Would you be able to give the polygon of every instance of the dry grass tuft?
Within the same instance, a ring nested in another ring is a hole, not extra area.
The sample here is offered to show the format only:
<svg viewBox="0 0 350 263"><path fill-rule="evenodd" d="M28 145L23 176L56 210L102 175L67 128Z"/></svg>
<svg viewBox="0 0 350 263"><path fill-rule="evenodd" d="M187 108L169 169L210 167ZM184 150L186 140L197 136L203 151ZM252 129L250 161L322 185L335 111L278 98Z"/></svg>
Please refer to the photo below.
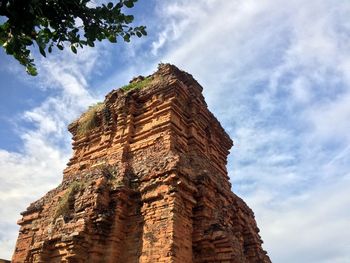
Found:
<svg viewBox="0 0 350 263"><path fill-rule="evenodd" d="M73 182L66 190L62 197L61 198L56 209L55 215L54 218L55 219L62 215L64 217L69 215L70 207L71 203L74 202L74 197L76 193L82 189L84 185L82 183L78 182Z"/></svg>
<svg viewBox="0 0 350 263"><path fill-rule="evenodd" d="M88 111L84 113L82 117L79 120L77 131L77 134L80 136L85 135L91 130L97 127L98 123L97 117L97 113L103 110L105 106L103 102L99 102L99 103L89 107Z"/></svg>

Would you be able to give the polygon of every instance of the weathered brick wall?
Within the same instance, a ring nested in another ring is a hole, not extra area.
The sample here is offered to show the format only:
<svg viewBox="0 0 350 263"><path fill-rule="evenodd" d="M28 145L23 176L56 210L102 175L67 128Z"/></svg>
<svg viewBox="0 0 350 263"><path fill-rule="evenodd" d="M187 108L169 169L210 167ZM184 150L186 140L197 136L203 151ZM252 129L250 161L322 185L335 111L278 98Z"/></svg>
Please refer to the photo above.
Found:
<svg viewBox="0 0 350 263"><path fill-rule="evenodd" d="M107 95L104 103L95 114L95 126L88 132L81 134L78 129L85 115L70 125L69 129L73 135L73 156L65 169L62 184L28 207L19 223L21 227L12 262L118 262L122 263L145 262L189 263L220 262L271 262L262 247L253 213L241 199L232 193L226 168L227 156L233 143L215 117L208 110L202 94L202 87L188 74L171 65L160 65L158 71L148 78L149 82L144 89L125 92L121 90L113 91Z"/></svg>

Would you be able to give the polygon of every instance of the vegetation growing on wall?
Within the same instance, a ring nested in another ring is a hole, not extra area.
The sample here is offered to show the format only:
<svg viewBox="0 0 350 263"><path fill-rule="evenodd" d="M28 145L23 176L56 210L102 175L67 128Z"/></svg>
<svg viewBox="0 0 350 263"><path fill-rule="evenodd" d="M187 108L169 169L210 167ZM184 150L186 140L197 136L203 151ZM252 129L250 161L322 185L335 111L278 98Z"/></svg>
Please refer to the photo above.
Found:
<svg viewBox="0 0 350 263"><path fill-rule="evenodd" d="M102 111L103 110L105 105L104 104L103 102L99 102L99 103L89 107L88 111L85 113L83 115L79 120L77 131L77 134L80 135L85 135L91 130L97 127L98 125L97 113Z"/></svg>
<svg viewBox="0 0 350 263"><path fill-rule="evenodd" d="M73 201L74 203L74 198L75 194L83 188L83 184L80 182L73 182L66 190L65 192L58 203L54 218L55 219L62 215L64 217L68 216L70 209L70 205Z"/></svg>
<svg viewBox="0 0 350 263"><path fill-rule="evenodd" d="M142 80L137 82L133 82L129 84L122 87L120 88L124 91L127 91L135 89L141 89L147 86L151 83L152 79L151 77L148 77Z"/></svg>

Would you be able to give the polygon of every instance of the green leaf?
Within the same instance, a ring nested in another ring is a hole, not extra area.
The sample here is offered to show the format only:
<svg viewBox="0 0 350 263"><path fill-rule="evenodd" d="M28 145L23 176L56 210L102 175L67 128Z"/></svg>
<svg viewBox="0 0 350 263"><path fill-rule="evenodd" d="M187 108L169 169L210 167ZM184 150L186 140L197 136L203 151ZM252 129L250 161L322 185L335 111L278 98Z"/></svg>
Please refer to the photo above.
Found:
<svg viewBox="0 0 350 263"><path fill-rule="evenodd" d="M63 50L64 49L63 45L59 44L57 44L58 49Z"/></svg>
<svg viewBox="0 0 350 263"><path fill-rule="evenodd" d="M116 36L114 35L110 35L108 38L108 40L112 43L116 43L117 41Z"/></svg>
<svg viewBox="0 0 350 263"><path fill-rule="evenodd" d="M133 19L134 21L134 16L132 15L127 15L123 18L125 18L125 21L127 24L132 23Z"/></svg>
<svg viewBox="0 0 350 263"><path fill-rule="evenodd" d="M134 4L133 1L125 1L124 4L126 7L131 8L135 5Z"/></svg>
<svg viewBox="0 0 350 263"><path fill-rule="evenodd" d="M147 36L147 33L144 27L143 26L140 30L143 35L146 36Z"/></svg>
<svg viewBox="0 0 350 263"><path fill-rule="evenodd" d="M112 9L113 7L113 3L111 2L110 1L107 5L108 9Z"/></svg>
<svg viewBox="0 0 350 263"><path fill-rule="evenodd" d="M71 45L71 48L72 52L76 54L77 52L77 50L75 46L73 45Z"/></svg>
<svg viewBox="0 0 350 263"><path fill-rule="evenodd" d="M89 40L86 41L87 43L90 47L94 47L95 46L93 41Z"/></svg>
<svg viewBox="0 0 350 263"><path fill-rule="evenodd" d="M123 37L125 42L130 42L130 34L126 33Z"/></svg>
<svg viewBox="0 0 350 263"><path fill-rule="evenodd" d="M48 27L48 23L47 19L43 19L42 21L42 25L45 27Z"/></svg>
<svg viewBox="0 0 350 263"><path fill-rule="evenodd" d="M52 48L51 44L48 48L48 52L51 53L52 52Z"/></svg>
<svg viewBox="0 0 350 263"><path fill-rule="evenodd" d="M28 65L26 68L26 72L31 75L34 76L35 76L39 73L37 73L37 69L32 65Z"/></svg>
<svg viewBox="0 0 350 263"><path fill-rule="evenodd" d="M33 42L30 37L24 37L22 41L23 41L24 44L28 46L33 44Z"/></svg>
<svg viewBox="0 0 350 263"><path fill-rule="evenodd" d="M115 8L118 9L122 8L123 4L120 2L116 4Z"/></svg>
<svg viewBox="0 0 350 263"><path fill-rule="evenodd" d="M42 56L46 57L46 55L45 50L41 47L39 45L39 50Z"/></svg>
<svg viewBox="0 0 350 263"><path fill-rule="evenodd" d="M13 55L15 53L12 41L9 42L8 40L7 42L5 42L3 46L5 49L7 54Z"/></svg>
<svg viewBox="0 0 350 263"><path fill-rule="evenodd" d="M139 31L137 31L136 34L139 38L142 37L142 33Z"/></svg>

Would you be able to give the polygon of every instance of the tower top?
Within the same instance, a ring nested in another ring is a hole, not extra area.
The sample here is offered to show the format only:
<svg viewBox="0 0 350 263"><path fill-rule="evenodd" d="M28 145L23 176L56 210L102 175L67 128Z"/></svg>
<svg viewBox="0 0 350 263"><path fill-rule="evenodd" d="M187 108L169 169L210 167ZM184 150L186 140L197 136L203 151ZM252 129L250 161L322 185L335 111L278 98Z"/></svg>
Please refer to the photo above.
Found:
<svg viewBox="0 0 350 263"><path fill-rule="evenodd" d="M222 173L226 175L226 159L233 142L215 117L209 110L202 94L203 88L191 75L170 64L159 64L158 70L153 74L146 77L138 76L131 80L129 84L107 94L104 101L92 106L68 127L73 136L73 147L74 153L64 173L66 177L74 174L79 171L106 164L112 165L128 155L129 156L141 149L152 145L160 139L164 140L164 145L168 150L182 152L197 152L212 161Z"/></svg>

